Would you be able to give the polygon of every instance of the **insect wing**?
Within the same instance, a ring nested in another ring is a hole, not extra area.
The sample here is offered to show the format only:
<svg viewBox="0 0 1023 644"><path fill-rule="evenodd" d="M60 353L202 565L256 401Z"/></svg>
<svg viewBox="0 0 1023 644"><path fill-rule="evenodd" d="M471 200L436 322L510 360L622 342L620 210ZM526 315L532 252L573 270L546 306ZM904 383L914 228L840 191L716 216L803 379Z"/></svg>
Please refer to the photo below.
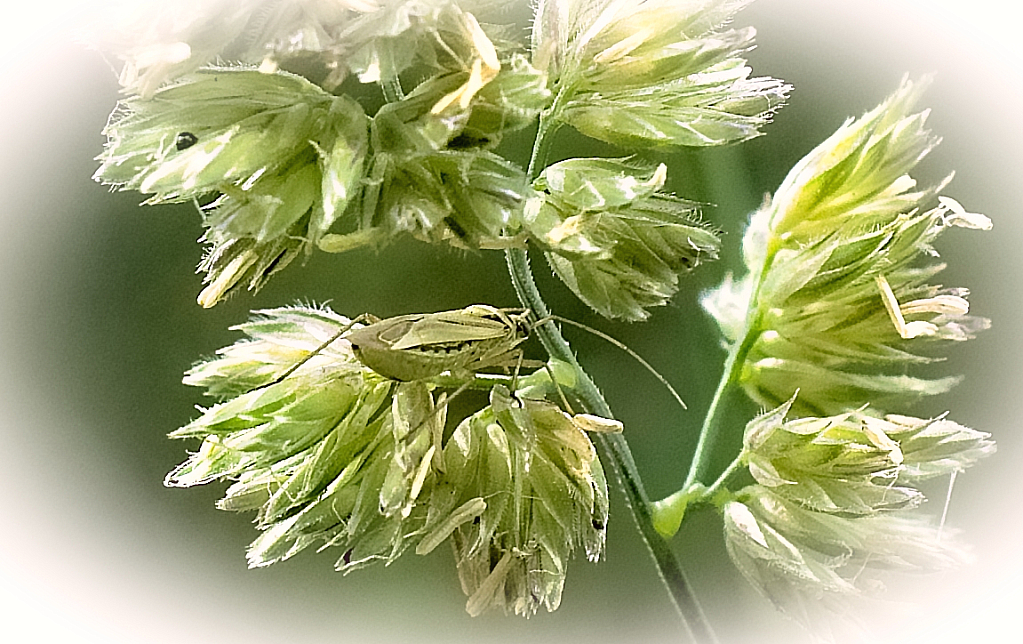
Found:
<svg viewBox="0 0 1023 644"><path fill-rule="evenodd" d="M354 346L387 349L391 348L404 337L417 321L421 319L423 315L406 315L376 321L363 327L355 328L348 332L344 337Z"/></svg>
<svg viewBox="0 0 1023 644"><path fill-rule="evenodd" d="M352 331L347 337L361 363L387 378L406 381L428 378L449 370L488 366L494 359L509 353L528 336L528 326L521 323L519 317L510 317L501 310L482 305L476 305L460 310L389 318Z"/></svg>
<svg viewBox="0 0 1023 644"><path fill-rule="evenodd" d="M441 372L429 366L424 370L421 361L411 360L401 351L393 348L408 332L417 321L421 319L422 315L408 315L382 320L358 329L353 330L345 337L350 343L357 358L367 367L388 378L403 381L417 380Z"/></svg>
<svg viewBox="0 0 1023 644"><path fill-rule="evenodd" d="M505 325L492 320L465 315L460 312L446 312L448 313L430 315L415 323L401 339L391 347L398 350L434 345L447 345L469 343L485 340L506 337L509 333L509 328Z"/></svg>

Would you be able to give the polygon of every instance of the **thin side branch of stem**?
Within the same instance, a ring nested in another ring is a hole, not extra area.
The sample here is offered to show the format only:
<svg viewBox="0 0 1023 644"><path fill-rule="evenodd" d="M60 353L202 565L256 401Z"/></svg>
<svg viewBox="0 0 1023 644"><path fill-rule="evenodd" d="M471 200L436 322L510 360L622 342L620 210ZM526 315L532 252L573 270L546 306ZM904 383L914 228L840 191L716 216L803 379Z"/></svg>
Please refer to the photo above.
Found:
<svg viewBox="0 0 1023 644"><path fill-rule="evenodd" d="M731 475L742 466L743 462L742 453L739 456L735 458L712 485L706 489L705 494L706 498L712 498L714 495L724 484Z"/></svg>
<svg viewBox="0 0 1023 644"><path fill-rule="evenodd" d="M737 344L730 351L725 363L724 369L711 403L705 416L687 475L681 489L686 490L699 481L704 472L708 455L712 448L715 423L718 411L734 378L734 371L740 351L741 345Z"/></svg>
<svg viewBox="0 0 1023 644"><path fill-rule="evenodd" d="M716 431L716 421L722 402L733 384L738 382L743 365L749 352L757 340L762 319L761 314L757 308L757 303L764 277L773 262L777 248L773 241L768 246L768 254L757 278L756 285L749 301L749 306L754 308L747 316L745 327L738 341L730 348L721 377L710 406L703 422L698 440L685 481L681 489L683 491L698 483L704 472Z"/></svg>

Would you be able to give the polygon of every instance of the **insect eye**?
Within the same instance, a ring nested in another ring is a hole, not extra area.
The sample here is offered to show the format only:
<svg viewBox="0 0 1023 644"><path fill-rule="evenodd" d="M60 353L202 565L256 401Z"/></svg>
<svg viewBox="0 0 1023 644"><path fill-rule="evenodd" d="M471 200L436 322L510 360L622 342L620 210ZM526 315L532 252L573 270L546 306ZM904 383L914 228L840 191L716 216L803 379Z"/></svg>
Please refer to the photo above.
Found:
<svg viewBox="0 0 1023 644"><path fill-rule="evenodd" d="M198 138L193 134L189 132L181 132L176 136L176 150L181 151L191 147L198 142Z"/></svg>

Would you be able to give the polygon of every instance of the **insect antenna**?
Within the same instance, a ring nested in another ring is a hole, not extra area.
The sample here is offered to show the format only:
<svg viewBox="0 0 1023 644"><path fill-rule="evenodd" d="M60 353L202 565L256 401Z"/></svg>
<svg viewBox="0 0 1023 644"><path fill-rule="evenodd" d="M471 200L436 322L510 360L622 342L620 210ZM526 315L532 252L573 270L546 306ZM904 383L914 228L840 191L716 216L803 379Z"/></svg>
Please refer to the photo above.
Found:
<svg viewBox="0 0 1023 644"><path fill-rule="evenodd" d="M647 361L641 356L622 342L607 334L582 323L553 314L549 314L535 323L534 328L549 321L557 321L583 330L610 343L625 352L639 363L661 383L665 386L672 396L684 410L688 408L674 387Z"/></svg>
<svg viewBox="0 0 1023 644"><path fill-rule="evenodd" d="M312 351L292 365L281 375L276 378L272 381L254 388L251 391L270 387L283 381L293 374L307 362L319 354L341 337L357 324L373 317L365 312L350 321L328 339L318 346Z"/></svg>

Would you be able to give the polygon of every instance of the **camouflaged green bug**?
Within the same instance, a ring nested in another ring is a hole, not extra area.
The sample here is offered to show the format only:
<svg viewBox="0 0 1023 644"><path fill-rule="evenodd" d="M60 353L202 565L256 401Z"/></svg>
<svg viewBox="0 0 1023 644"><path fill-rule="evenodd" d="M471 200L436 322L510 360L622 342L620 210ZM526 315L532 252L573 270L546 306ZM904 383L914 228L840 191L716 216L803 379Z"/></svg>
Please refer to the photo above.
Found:
<svg viewBox="0 0 1023 644"><path fill-rule="evenodd" d="M380 320L369 314L363 314L353 320L278 379L282 380L298 369L304 362L342 337L349 342L356 357L364 366L387 378L400 381L412 381L430 378L446 372L476 372L488 367L525 365L518 347L536 326L553 319L587 331L609 342L631 356L663 384L684 410L686 405L674 387L648 362L624 344L610 336L586 325L552 314L537 321L529 309L500 309L487 305L477 304L458 310L421 314L408 314ZM363 320L372 320L367 326L355 326ZM595 426L586 431L608 431Z"/></svg>
<svg viewBox="0 0 1023 644"><path fill-rule="evenodd" d="M460 310L423 314L403 315L378 321L350 331L345 337L351 344L356 356L364 365L383 376L402 381L420 380L438 375L446 371L468 370L473 371L503 363L514 355L518 346L527 338L532 327L527 310L508 311L485 305L473 305Z"/></svg>

